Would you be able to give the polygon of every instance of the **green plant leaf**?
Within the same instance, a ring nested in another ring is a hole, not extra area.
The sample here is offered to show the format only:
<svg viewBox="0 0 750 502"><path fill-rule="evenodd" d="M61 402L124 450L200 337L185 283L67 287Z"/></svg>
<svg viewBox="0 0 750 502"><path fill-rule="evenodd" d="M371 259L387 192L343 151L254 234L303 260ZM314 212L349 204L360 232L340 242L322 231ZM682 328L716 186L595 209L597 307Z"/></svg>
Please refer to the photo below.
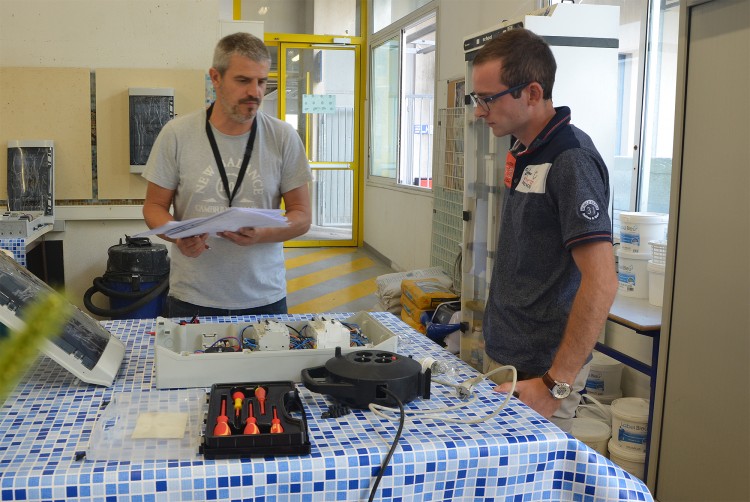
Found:
<svg viewBox="0 0 750 502"><path fill-rule="evenodd" d="M25 324L24 328L20 330L12 330L6 338L0 338L0 402L4 401L34 360L38 357L39 350L46 339L59 336L72 313L72 306L63 295L53 291L40 296L24 308L21 316Z"/></svg>

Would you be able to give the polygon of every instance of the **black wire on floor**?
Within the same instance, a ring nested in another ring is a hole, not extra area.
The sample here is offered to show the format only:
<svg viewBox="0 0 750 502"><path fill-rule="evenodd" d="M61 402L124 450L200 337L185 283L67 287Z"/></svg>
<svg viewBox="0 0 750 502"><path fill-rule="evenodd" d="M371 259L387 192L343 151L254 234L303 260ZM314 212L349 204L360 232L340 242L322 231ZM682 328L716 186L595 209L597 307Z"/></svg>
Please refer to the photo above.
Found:
<svg viewBox="0 0 750 502"><path fill-rule="evenodd" d="M396 401L400 411L400 417L399 426L390 449L382 463L378 474L373 484L368 501L373 502L377 488L395 450L403 430L405 422L405 412L403 403L400 400L395 394L386 388L381 389Z"/></svg>

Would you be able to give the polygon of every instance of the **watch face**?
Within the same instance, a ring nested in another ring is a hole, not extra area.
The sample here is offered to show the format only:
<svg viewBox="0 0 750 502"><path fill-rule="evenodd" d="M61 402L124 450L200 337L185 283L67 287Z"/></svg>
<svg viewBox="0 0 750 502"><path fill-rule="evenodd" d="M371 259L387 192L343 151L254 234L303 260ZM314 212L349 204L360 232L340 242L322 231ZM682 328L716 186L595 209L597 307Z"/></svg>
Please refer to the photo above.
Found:
<svg viewBox="0 0 750 502"><path fill-rule="evenodd" d="M571 392L571 388L569 384L565 383L558 383L553 387L552 392L553 396L557 399L564 399L569 396Z"/></svg>

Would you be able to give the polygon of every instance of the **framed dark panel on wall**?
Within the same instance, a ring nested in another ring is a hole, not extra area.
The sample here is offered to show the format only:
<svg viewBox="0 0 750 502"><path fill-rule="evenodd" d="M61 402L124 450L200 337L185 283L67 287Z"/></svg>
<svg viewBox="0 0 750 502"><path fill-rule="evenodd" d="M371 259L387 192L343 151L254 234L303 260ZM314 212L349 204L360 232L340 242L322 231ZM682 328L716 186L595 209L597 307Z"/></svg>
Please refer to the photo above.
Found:
<svg viewBox="0 0 750 502"><path fill-rule="evenodd" d="M130 173L141 174L147 161L154 143L163 126L174 117L174 89L168 88L129 88L129 97Z"/></svg>

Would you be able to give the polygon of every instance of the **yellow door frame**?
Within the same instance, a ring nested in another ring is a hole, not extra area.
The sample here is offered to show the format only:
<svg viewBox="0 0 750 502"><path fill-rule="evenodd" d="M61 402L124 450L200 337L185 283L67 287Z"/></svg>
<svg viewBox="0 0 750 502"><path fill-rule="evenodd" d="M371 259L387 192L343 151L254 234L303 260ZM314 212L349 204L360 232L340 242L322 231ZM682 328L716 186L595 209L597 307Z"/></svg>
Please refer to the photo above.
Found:
<svg viewBox="0 0 750 502"><path fill-rule="evenodd" d="M275 78L279 89L278 114L281 119L285 105L284 83L282 79L286 69L285 50L294 48L305 49L323 48L331 50L353 50L355 54L355 75L354 96L356 121L353 133L353 160L349 163L340 163L344 166L350 164L353 172L352 238L347 240L295 240L284 243L288 247L309 247L362 246L363 242L363 205L362 201L364 190L364 164L365 160L363 139L365 127L364 122L365 101L364 96L366 84L361 78L363 64L362 59L364 39L360 37L346 37L346 43L334 41L335 36L265 33L265 45L277 47L277 69L269 74L269 78ZM303 138L309 159L310 137ZM311 163L311 167L315 169L315 163ZM308 126L306 135L311 130Z"/></svg>
<svg viewBox="0 0 750 502"><path fill-rule="evenodd" d="M356 61L358 65L358 72L355 76L355 115L360 118L354 132L354 199L353 206L352 239L353 243L346 244L335 241L289 241L284 244L291 247L338 246L362 246L364 233L363 201L366 166L365 144L367 80L368 76L368 52L366 35L369 31L368 12L368 0L360 0L359 19L359 32L363 36L356 37L345 35L313 35L270 33L264 33L264 41L267 46L276 46L280 49L281 43L335 44L334 38L349 38L348 45L353 45L357 48ZM233 0L233 20L242 20L242 0ZM280 60L277 66L277 72L272 72L268 77L275 78L279 82ZM279 107L284 97L279 96Z"/></svg>

